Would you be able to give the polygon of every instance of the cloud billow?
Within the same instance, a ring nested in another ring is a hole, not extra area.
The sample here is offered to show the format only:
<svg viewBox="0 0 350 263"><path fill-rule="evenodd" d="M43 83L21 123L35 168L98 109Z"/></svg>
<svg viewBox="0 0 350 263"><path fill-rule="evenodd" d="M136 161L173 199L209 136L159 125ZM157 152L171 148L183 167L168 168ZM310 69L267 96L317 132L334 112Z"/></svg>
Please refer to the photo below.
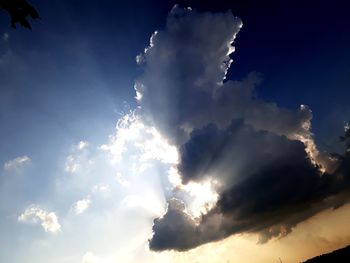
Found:
<svg viewBox="0 0 350 263"><path fill-rule="evenodd" d="M152 36L150 46L136 59L145 72L137 79L135 86L137 97L143 118L154 126L172 143L178 147L180 161L177 167L183 185L193 182L200 183L210 179L219 182L214 188L218 195L217 203L198 218L194 218L187 210L185 202L177 197L169 200L167 212L161 217L154 220L153 236L150 240L150 249L158 251L172 249L182 251L190 249L205 243L222 239L236 233L260 233L260 242L265 242L274 237L286 236L296 224L325 209L339 206L349 201L350 178L349 171L349 149L343 155L333 156L318 151L310 131L312 114L308 107L303 105L295 111L283 108L254 96L254 91L261 80L261 75L253 72L240 81L225 80L226 73L232 61L231 56L234 50L232 44L242 25L241 20L233 16L231 12L221 13L200 13L189 8L183 9L175 6L168 16L166 27ZM348 128L343 140L348 140Z"/></svg>
<svg viewBox="0 0 350 263"><path fill-rule="evenodd" d="M57 215L53 212L48 212L36 206L30 206L32 207L28 207L18 218L18 221L24 223L29 223L36 224L40 223L43 228L45 232L56 233L60 231L61 227L61 225L59 224Z"/></svg>

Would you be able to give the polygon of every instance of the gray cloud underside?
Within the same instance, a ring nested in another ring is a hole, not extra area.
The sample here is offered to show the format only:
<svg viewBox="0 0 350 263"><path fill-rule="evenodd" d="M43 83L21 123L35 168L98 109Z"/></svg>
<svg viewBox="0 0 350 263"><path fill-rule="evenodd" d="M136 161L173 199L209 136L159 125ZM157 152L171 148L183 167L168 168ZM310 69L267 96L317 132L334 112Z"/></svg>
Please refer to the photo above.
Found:
<svg viewBox="0 0 350 263"><path fill-rule="evenodd" d="M292 141L283 136L279 136L268 132L255 131L250 127L245 125L240 121L236 121L227 129L223 131L218 130L214 125L210 125L200 130L193 132L190 140L182 148L182 162L180 166L183 178L187 180L199 180L199 177L211 170L220 171L220 176L224 176L225 185L220 191L220 197L216 205L210 212L196 221L186 213L183 206L169 205L167 212L163 218L156 219L153 228L155 234L150 243L151 248L155 250L173 249L180 250L187 250L207 242L219 240L236 233L255 232L260 234L260 242L265 242L273 237L281 237L289 233L295 225L318 212L331 207L337 208L350 200L350 152L339 157L339 166L333 174L321 174L318 168L311 163L305 151L305 147L300 141ZM237 168L236 164L249 155L249 160L243 160L244 165ZM249 147L256 147L261 150L249 154ZM249 135L252 140L248 142L242 138L242 134ZM246 149L242 148L244 143L246 143ZM174 199L172 203L181 202Z"/></svg>

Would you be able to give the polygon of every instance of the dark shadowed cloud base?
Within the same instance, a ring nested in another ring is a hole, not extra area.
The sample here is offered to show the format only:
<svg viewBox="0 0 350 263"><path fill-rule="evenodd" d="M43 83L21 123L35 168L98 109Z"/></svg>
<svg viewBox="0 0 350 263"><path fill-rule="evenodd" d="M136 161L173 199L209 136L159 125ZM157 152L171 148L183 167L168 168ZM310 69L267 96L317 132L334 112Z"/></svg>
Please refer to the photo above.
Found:
<svg viewBox="0 0 350 263"><path fill-rule="evenodd" d="M339 156L339 168L332 174L322 173L310 161L305 151L305 147L300 141L292 141L283 136L277 136L267 132L253 132L251 128L247 127L242 128L251 130L252 139L260 138L266 145L260 144L256 154L247 165L245 172L241 171L239 176L235 176L234 171L239 152L234 156L235 141L237 133L232 132L232 125L227 131L230 135L224 139L219 135L215 127L211 125L204 128L207 132L216 133L208 136L209 142L205 143L203 131L193 131L190 141L183 146L181 170L183 177L191 176L185 180L199 179L193 175L205 174L205 170L220 161L220 152L232 152L232 155L225 153L225 157L230 162L225 165L225 173L231 174L232 182L226 181L225 190L223 190L215 207L207 214L196 220L192 219L186 212L184 205L180 200L171 200L166 214L161 218L155 220L153 229L155 234L150 242L150 247L155 250L173 249L178 250L187 250L207 242L219 240L236 233L251 232L261 233L259 242L263 243L274 237L282 237L288 234L296 224L325 209L338 207L349 201L350 175L350 155L347 151L343 156ZM257 169L255 164L261 160L265 160ZM246 153L240 149L242 156ZM203 165L203 170L197 167ZM209 148L211 154L207 153ZM200 143L199 147L196 142Z"/></svg>

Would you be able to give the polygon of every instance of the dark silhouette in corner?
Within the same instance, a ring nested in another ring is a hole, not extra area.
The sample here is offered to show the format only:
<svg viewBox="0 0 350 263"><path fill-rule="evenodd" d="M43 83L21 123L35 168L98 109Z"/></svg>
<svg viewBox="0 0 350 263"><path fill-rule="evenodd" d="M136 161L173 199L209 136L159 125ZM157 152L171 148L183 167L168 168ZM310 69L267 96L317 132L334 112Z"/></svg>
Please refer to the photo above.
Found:
<svg viewBox="0 0 350 263"><path fill-rule="evenodd" d="M304 262L305 263L349 263L350 261L350 245L348 246L343 248L332 252L327 254L325 254L315 257Z"/></svg>
<svg viewBox="0 0 350 263"><path fill-rule="evenodd" d="M36 9L25 0L0 0L0 9L8 12L10 16L11 22L11 26L16 29L16 24L18 23L22 26L31 30L32 29L31 25L28 20L28 17L31 17L33 19L39 19L40 17Z"/></svg>

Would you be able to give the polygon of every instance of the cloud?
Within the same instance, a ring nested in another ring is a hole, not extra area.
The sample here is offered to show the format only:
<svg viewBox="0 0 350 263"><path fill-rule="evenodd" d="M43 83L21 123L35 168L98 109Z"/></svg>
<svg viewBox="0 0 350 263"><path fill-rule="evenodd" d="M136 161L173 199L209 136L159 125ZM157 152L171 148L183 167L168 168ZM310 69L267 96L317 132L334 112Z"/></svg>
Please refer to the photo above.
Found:
<svg viewBox="0 0 350 263"><path fill-rule="evenodd" d="M349 201L349 152L336 156L318 151L311 132L312 111L304 104L295 110L286 109L257 97L254 92L262 79L260 73L252 72L241 80L225 80L227 71L232 63L233 43L242 25L241 19L233 16L231 12L217 13L200 13L195 10L175 6L169 14L165 28L154 33L151 38L149 46L137 57L137 61L143 68L143 73L135 82L136 98L140 107L138 113L146 124L152 126L163 136L178 149L178 161L173 163L172 169L176 169L180 177L180 185L176 185L166 213L162 217L155 219L153 229L154 234L150 241L150 248L157 251L166 249L187 250L208 242L219 240L236 233L254 232L260 234L260 242L265 242L274 237L278 238L288 234L295 225L324 209L339 206ZM186 196L185 186L195 183L201 184L214 181L218 183L209 187L215 190L217 198L202 215L196 217L185 207L190 207L193 200L189 200Z"/></svg>
<svg viewBox="0 0 350 263"><path fill-rule="evenodd" d="M75 173L79 170L80 166L80 164L75 156L71 155L70 155L68 156L67 156L65 164L65 171L69 173Z"/></svg>
<svg viewBox="0 0 350 263"><path fill-rule="evenodd" d="M175 249L182 251L200 244L200 238L198 234L196 223L193 219L185 210L185 205L182 201L175 199L171 199L168 203L168 207L167 211L163 217L155 219L154 223L153 230L156 234L152 238L150 241L150 248L154 250Z"/></svg>
<svg viewBox="0 0 350 263"><path fill-rule="evenodd" d="M30 163L31 161L31 159L26 155L24 155L8 161L4 163L4 170L14 170L18 169L26 164Z"/></svg>
<svg viewBox="0 0 350 263"><path fill-rule="evenodd" d="M289 233L295 225L322 210L331 207L336 207L348 201L350 197L345 191L350 188L349 164L348 153L334 174L321 173L317 166L313 165L306 152L304 144L295 140L290 140L283 136L264 131L257 131L239 121L233 122L226 130L220 130L213 124L192 133L189 141L182 147L181 154L182 158L179 167L183 181L200 181L205 176L215 173L216 179L224 183L216 189L220 194L218 201L214 207L207 213L196 219L189 216L183 204L179 206L169 205L167 212L162 218L154 220L154 235L150 243L151 249L158 250L171 249L186 250L208 242L222 239L232 234L246 232L255 232L260 233L260 242L265 242L274 237L281 237Z"/></svg>
<svg viewBox="0 0 350 263"><path fill-rule="evenodd" d="M72 149L72 154L68 155L65 162L65 171L72 174L76 173L81 170L83 164L88 163L89 165L89 160L86 160L86 154L87 154L86 150L89 145L90 144L86 141L79 141L79 143L73 146Z"/></svg>
<svg viewBox="0 0 350 263"><path fill-rule="evenodd" d="M308 154L313 162L321 166L325 170L334 168L330 159L318 151L311 132L311 126L312 112L305 104L295 111L279 107L274 103L266 102L255 95L256 88L262 80L261 74L252 72L241 80L225 80L227 71L233 61L232 57L235 49L232 45L243 24L239 18L233 16L231 12L219 13L201 13L191 9L183 9L175 6L170 13L167 20L166 28L155 32L151 38L149 47L145 49L144 53L139 55L138 61L144 70L143 74L137 78L135 86L136 93L141 110L140 114L153 125L173 144L179 146L185 142L193 129L202 127L210 123L214 123L221 127L226 127L234 119L242 118L245 123L259 130L265 130L294 139L302 141L307 147ZM215 33L208 36L208 30Z"/></svg>
<svg viewBox="0 0 350 263"><path fill-rule="evenodd" d="M177 149L173 146L169 145L168 141L153 127L146 124L143 121L137 113L132 111L124 116L118 121L115 135L110 137L110 142L101 146L101 149L109 153L113 164L119 163L124 158L126 153L133 156L137 156L138 160L134 160L140 163L147 163L152 160L157 160L163 163L172 164L178 161Z"/></svg>
<svg viewBox="0 0 350 263"><path fill-rule="evenodd" d="M189 9L182 9L175 6L168 16L166 28L155 32L151 38L150 45L142 55L141 64L145 72L136 81L135 88L138 95L141 108L140 113L173 143L180 145L186 141L190 132L194 129L213 122L222 127L228 126L232 119L243 118L245 123L249 124L256 128L270 131L293 138L298 137L308 137L310 133L308 124L312 117L311 111L304 105L297 111L280 108L275 103L268 103L256 97L254 93L257 86L261 81L261 74L254 72L248 74L246 78L239 81L225 80L227 71L233 61L231 57L235 49L232 45L243 24L239 18L233 16L230 11L223 13L202 13ZM208 36L208 31L216 33Z"/></svg>
<svg viewBox="0 0 350 263"><path fill-rule="evenodd" d="M230 12L219 14L206 13L202 14L186 9L174 7L168 17L166 30L156 31L151 38L150 45L141 56L139 60L143 62L144 72L136 81L135 88L138 95L142 97L139 101L145 119L151 119L162 134L167 134L169 140L179 142L182 138L184 130L187 126L192 126L191 119L196 118L198 113L205 117L197 109L202 109L204 105L212 109L212 91L222 85L222 80L231 61L230 55L233 51L231 45L242 24L240 19L233 16ZM208 30L216 33L208 37Z"/></svg>
<svg viewBox="0 0 350 263"><path fill-rule="evenodd" d="M81 150L85 149L89 145L87 141L80 141L76 146L77 150Z"/></svg>
<svg viewBox="0 0 350 263"><path fill-rule="evenodd" d="M3 39L5 42L9 41L9 37L10 39L9 33L5 32L3 35Z"/></svg>
<svg viewBox="0 0 350 263"><path fill-rule="evenodd" d="M28 208L18 217L18 221L24 223L40 224L44 228L45 232L56 233L60 231L61 227L58 221L58 219L55 213L53 212L48 212L36 206L33 206Z"/></svg>
<svg viewBox="0 0 350 263"><path fill-rule="evenodd" d="M97 184L93 186L91 191L93 192L91 193L100 193L109 192L110 190L110 188L108 184Z"/></svg>
<svg viewBox="0 0 350 263"><path fill-rule="evenodd" d="M91 203L91 200L88 198L84 199L78 201L73 205L73 209L76 215L78 215L84 213L89 207Z"/></svg>
<svg viewBox="0 0 350 263"><path fill-rule="evenodd" d="M82 263L96 263L101 262L98 257L97 257L91 252L87 252L82 258Z"/></svg>

